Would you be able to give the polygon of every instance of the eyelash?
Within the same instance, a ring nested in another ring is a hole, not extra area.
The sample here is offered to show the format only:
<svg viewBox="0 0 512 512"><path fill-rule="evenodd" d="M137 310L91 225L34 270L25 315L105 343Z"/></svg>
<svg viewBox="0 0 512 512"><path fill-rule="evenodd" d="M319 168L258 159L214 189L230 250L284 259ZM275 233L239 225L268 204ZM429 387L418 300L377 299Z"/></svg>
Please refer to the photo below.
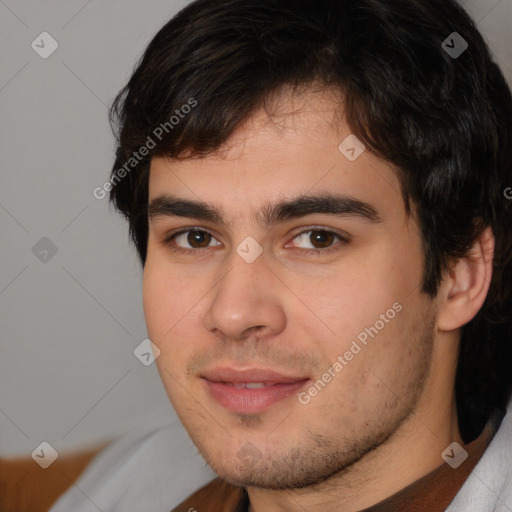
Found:
<svg viewBox="0 0 512 512"><path fill-rule="evenodd" d="M340 243L325 249L302 249L303 254L308 255L314 255L318 256L336 251L341 249L340 245L343 246L349 243L349 239L336 231L318 226L312 226L306 228L293 236L292 240L304 234L311 232L322 232L333 235L338 238ZM195 232L206 233L215 238L213 234L206 230L201 228L186 228L174 233L163 240L163 244L172 251L178 253L188 255L196 255L201 254L205 251L212 248L208 247L196 249L191 249L179 248L171 245L172 240L178 236L186 233Z"/></svg>

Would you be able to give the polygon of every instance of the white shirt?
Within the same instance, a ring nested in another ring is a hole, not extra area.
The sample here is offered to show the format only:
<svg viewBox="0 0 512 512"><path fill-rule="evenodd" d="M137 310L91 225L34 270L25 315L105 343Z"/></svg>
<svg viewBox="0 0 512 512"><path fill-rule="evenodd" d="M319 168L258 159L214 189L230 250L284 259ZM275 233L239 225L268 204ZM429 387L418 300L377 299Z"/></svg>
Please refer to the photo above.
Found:
<svg viewBox="0 0 512 512"><path fill-rule="evenodd" d="M204 460L199 454L179 420L167 415L134 428L111 443L96 456L72 486L59 499L49 512L167 512L216 476L212 471L208 469Z"/></svg>

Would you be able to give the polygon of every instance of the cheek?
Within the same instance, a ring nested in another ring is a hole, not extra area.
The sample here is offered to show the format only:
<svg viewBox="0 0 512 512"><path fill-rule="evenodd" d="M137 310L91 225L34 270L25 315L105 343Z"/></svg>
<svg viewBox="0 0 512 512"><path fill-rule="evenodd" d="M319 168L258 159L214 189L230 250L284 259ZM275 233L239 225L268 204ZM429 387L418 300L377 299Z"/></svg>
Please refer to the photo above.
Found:
<svg viewBox="0 0 512 512"><path fill-rule="evenodd" d="M161 338L167 317L166 312L172 310L172 295L165 292L168 288L167 283L162 279L158 277L159 275L158 269L148 260L144 269L142 290L143 292L143 305L145 320L151 340L155 343Z"/></svg>
<svg viewBox="0 0 512 512"><path fill-rule="evenodd" d="M159 266L154 264L149 257L144 268L143 283L143 306L149 339L160 349L160 354L155 363L168 396L172 404L182 409L186 399L180 395L181 386L177 383L184 383L185 376L184 374L186 355L183 351L187 345L176 343L176 332L179 326L178 320L184 315L180 312L184 306L174 282Z"/></svg>
<svg viewBox="0 0 512 512"><path fill-rule="evenodd" d="M193 306L196 293L194 289L194 279L185 275L184 268L171 265L159 254L157 255L148 250L148 257L145 265L142 284L144 313L148 329L157 340L170 335L170 331L179 320L186 319L187 313Z"/></svg>
<svg viewBox="0 0 512 512"><path fill-rule="evenodd" d="M422 324L413 321L423 317L424 304L411 291L417 288L417 276L400 278L398 271L391 262L381 261L381 267L371 272L352 272L322 281L322 286L310 291L309 299L330 332L323 328L323 336L311 338L316 345L314 350L323 354L322 360L326 363L323 373L341 357L343 368L336 373L330 392L324 394L325 404L346 414L347 420L358 412L364 416L370 414L372 409L380 407L383 403L394 404L403 389L407 389L428 356L422 349ZM307 324L304 318L298 318L306 332L312 333L311 323Z"/></svg>
<svg viewBox="0 0 512 512"><path fill-rule="evenodd" d="M180 270L167 264L158 262L148 258L144 271L143 280L143 306L149 339L160 349L160 355L156 360L157 366L170 397L175 394L176 381L183 383L187 378L186 372L187 364L194 353L201 353L207 348L201 345L201 336L198 330L202 324L200 300L206 292L198 287L193 277L187 276Z"/></svg>
<svg viewBox="0 0 512 512"><path fill-rule="evenodd" d="M160 265L153 263L149 257L144 270L142 290L143 294L143 306L145 319L150 339L163 351L168 351L170 343L165 343L171 339L179 323L180 319L183 320L189 307L183 296L183 284L176 278L176 274L172 274Z"/></svg>
<svg viewBox="0 0 512 512"><path fill-rule="evenodd" d="M397 283L389 280L389 274L384 278L385 273L370 272L366 269L356 269L346 273L341 271L333 274L328 278L317 281L315 287L311 287L311 282L305 281L301 284L297 284L297 295L302 298L310 311L305 311L306 315L293 315L295 321L308 326L305 332L311 332L312 326L318 324L317 334L322 334L322 344L329 340L331 356L336 356L349 349L351 342L361 333L364 342L365 329L371 327L378 321L381 327L380 316L391 309L391 316L395 317L395 311L390 308L403 296L398 289ZM312 312L316 318L312 318ZM302 304L301 310L305 308ZM311 319L315 321L313 325Z"/></svg>

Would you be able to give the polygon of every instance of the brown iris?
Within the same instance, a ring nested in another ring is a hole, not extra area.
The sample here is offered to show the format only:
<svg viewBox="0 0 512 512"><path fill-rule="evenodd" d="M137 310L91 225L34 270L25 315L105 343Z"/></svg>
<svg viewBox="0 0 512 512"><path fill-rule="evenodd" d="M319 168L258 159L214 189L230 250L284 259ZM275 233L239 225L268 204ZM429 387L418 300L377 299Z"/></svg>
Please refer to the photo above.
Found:
<svg viewBox="0 0 512 512"><path fill-rule="evenodd" d="M330 232L323 230L317 230L311 232L310 236L310 240L313 246L319 248L323 248L331 246L334 240L334 234Z"/></svg>
<svg viewBox="0 0 512 512"><path fill-rule="evenodd" d="M203 231L190 231L187 236L187 241L190 245L195 248L201 248L206 247L210 244L212 236L208 233Z"/></svg>

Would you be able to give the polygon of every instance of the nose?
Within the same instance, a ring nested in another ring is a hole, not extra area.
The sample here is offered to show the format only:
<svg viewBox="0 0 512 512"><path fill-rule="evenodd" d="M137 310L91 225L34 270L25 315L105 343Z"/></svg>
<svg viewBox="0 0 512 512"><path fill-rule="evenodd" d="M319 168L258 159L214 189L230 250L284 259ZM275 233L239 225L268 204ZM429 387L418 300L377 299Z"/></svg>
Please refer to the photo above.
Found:
<svg viewBox="0 0 512 512"><path fill-rule="evenodd" d="M251 263L247 263L235 254L230 260L230 267L209 296L210 302L203 319L204 327L218 336L222 340L244 340L250 336L255 336L262 338L278 334L283 331L286 325L286 317L283 300L285 296L282 283L277 279L262 256Z"/></svg>

